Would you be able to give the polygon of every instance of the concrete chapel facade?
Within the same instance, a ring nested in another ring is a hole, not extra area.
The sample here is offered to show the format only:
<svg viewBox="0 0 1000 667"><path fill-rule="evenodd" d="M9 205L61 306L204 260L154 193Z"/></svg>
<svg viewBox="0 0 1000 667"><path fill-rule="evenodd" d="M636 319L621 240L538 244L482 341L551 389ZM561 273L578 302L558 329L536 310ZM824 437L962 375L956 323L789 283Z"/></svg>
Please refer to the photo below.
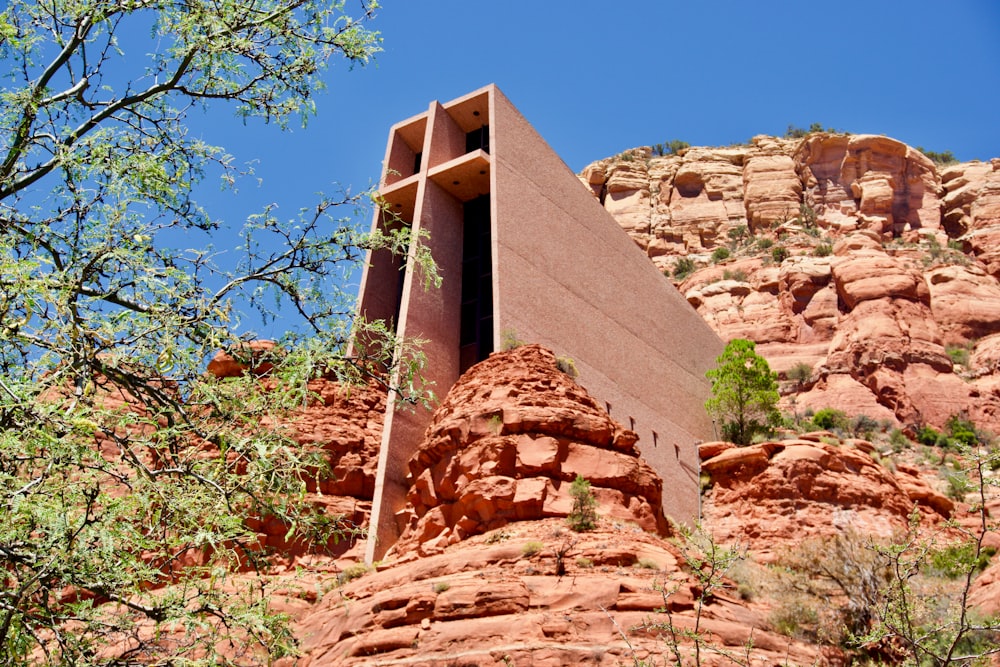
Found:
<svg viewBox="0 0 1000 667"><path fill-rule="evenodd" d="M499 347L503 331L515 332L519 340L540 344L575 360L580 382L598 401L603 401L614 419L639 433L642 456L664 479L664 512L684 522L698 516L698 463L695 442L712 438L712 425L703 406L711 388L704 375L721 352L723 343L499 90L492 84L448 103L431 102L429 110L394 125L390 130L380 190L392 213L418 233L422 231L443 278L441 289L425 289L413 272L386 251L370 253L362 278L358 307L359 317L392 321L401 336L426 340L423 350L428 362L424 375L442 397L466 369ZM408 461L418 446L432 414L424 408L397 409L390 395L384 424L366 556L369 562L382 556L402 532L395 515L406 506ZM390 224L388 215L378 211L372 227Z"/></svg>

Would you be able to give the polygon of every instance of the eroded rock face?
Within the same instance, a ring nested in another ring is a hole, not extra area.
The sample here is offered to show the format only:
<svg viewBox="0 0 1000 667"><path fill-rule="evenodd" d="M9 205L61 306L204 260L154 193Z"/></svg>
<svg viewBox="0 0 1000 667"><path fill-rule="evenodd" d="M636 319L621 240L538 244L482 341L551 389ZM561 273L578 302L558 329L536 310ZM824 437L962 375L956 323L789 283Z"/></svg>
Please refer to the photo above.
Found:
<svg viewBox="0 0 1000 667"><path fill-rule="evenodd" d="M567 531L559 518L520 523L463 541L443 553L405 562L391 562L327 595L295 626L305 655L295 664L305 667L406 664L464 667L505 664L556 667L575 665L611 667L646 659L658 662L670 653L662 624L668 608L676 628L693 629L699 586L694 576L682 567L683 559L675 545L628 525L603 521L596 531L577 534ZM754 657L768 664L828 664L822 649L779 634L769 627L767 608L751 607L726 590L720 590L702 606L699 626L719 648L738 651L752 635ZM691 650L683 639L681 651Z"/></svg>
<svg viewBox="0 0 1000 667"><path fill-rule="evenodd" d="M567 516L573 509L573 499L568 490L578 474L590 482L603 516L634 522L646 530L664 533L668 529L661 508L662 481L638 455L635 433L620 426L569 376L557 369L553 353L536 345L525 345L510 351L497 353L472 368L454 385L433 418L422 443L409 465L411 485L408 507L401 516L407 526L394 550L398 556L411 552L430 554L468 537L503 526L512 521Z"/></svg>
<svg viewBox="0 0 1000 667"><path fill-rule="evenodd" d="M814 133L796 140L755 137L750 145L718 149L690 148L678 155L654 157L646 150L635 150L627 166L615 157L589 165L584 175L598 193L613 183L628 183L629 192L646 193L634 208L623 199L607 207L656 265L670 274L683 258L698 268L677 286L723 340L748 337L781 375L804 363L812 372L808 381L785 382L783 406L788 412L831 407L909 427L927 424L941 428L950 415L963 413L984 428L1000 432L1000 375L989 340L1000 330L1000 159L939 167L918 151L884 136ZM967 348L970 361L955 365L950 348ZM733 256L720 262L709 255L724 244Z"/></svg>
<svg viewBox="0 0 1000 667"><path fill-rule="evenodd" d="M790 545L807 538L826 536L848 529L877 538L890 538L905 530L914 505L920 506L931 522L947 519L954 509L954 503L922 479L916 469L900 465L894 473L873 458L874 446L863 440L839 441L829 433L816 433L796 439L739 447L726 443L705 443L699 447L703 472L710 477L711 487L703 502L703 519L717 541L724 543L742 542L762 561L774 560Z"/></svg>

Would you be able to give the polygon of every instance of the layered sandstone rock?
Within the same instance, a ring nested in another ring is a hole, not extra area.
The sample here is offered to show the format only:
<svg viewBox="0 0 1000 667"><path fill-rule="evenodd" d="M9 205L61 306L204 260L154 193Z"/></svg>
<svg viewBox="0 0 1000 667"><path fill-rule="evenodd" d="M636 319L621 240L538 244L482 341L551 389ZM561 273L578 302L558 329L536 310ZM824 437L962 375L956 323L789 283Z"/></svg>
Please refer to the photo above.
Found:
<svg viewBox="0 0 1000 667"><path fill-rule="evenodd" d="M785 383L783 405L789 412L832 407L913 428L926 423L941 428L950 415L962 413L989 430L1000 431L1000 373L990 340L1000 326L1000 159L938 167L918 151L884 136L814 133L796 140L755 137L750 145L718 149L692 148L679 155L652 157L648 150L634 150L630 161L613 158L592 164L584 175L599 193L609 183L628 183L629 193L649 193L634 207L624 198L607 207L656 265L670 273L684 257L698 268L678 285L684 295L723 339L750 338L780 375L804 364L811 370L809 382ZM953 347L969 350L969 361L955 365L948 353ZM731 258L712 265L709 253L727 244Z"/></svg>
<svg viewBox="0 0 1000 667"><path fill-rule="evenodd" d="M635 446L637 435L614 422L580 385L556 367L556 356L538 345L526 345L507 352L495 353L472 368L456 383L434 415L418 451L411 460L409 504L399 518L407 524L394 552L399 555L408 553L429 554L469 537L516 521L568 515L574 506L568 489L578 474L590 482L602 516L633 522L646 530L663 533L667 528L661 507L662 481L640 457Z"/></svg>
<svg viewBox="0 0 1000 667"><path fill-rule="evenodd" d="M296 664L300 667L407 664L453 667L505 664L556 667L571 665L614 667L640 660L661 661L672 654L665 609L678 629L693 629L700 587L675 546L628 524L603 521L596 531L578 534L567 531L560 519L521 522L466 540L437 555L404 562L391 562L327 595L296 624L304 655ZM768 664L827 664L820 649L772 631L767 606L747 603L728 591L731 583L705 599L698 623L707 640L720 649L739 652L751 636L755 659ZM681 653L690 654L690 642L681 638ZM706 664L716 664L702 652Z"/></svg>
<svg viewBox="0 0 1000 667"><path fill-rule="evenodd" d="M703 473L709 477L711 487L703 502L703 521L720 543L740 542L748 546L758 560L771 561L791 546L807 538L828 536L849 529L863 535L887 539L906 529L914 505L921 507L931 523L949 518L955 504L923 479L916 468L900 465L894 473L873 457L874 445L864 440L839 440L828 433L816 433L794 439L763 443L746 447L735 447L727 443L706 443L699 447Z"/></svg>

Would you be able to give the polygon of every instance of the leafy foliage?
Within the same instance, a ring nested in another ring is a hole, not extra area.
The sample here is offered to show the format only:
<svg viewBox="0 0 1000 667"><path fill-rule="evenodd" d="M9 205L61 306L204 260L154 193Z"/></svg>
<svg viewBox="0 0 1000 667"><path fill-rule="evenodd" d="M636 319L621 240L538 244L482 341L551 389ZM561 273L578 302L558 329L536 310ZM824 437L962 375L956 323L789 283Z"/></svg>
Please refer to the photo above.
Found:
<svg viewBox="0 0 1000 667"><path fill-rule="evenodd" d="M788 379L794 381L799 385L801 385L811 379L814 367L806 362L798 362L789 369L787 373Z"/></svg>
<svg viewBox="0 0 1000 667"><path fill-rule="evenodd" d="M721 420L724 437L737 444L744 445L750 444L755 435L769 435L782 419L776 407L779 399L777 377L764 358L756 354L754 342L743 339L734 339L728 343L722 354L716 360L716 368L709 370L706 375L712 382L712 396L706 403L706 408L712 416Z"/></svg>
<svg viewBox="0 0 1000 667"><path fill-rule="evenodd" d="M927 150L922 147L918 146L917 150L922 153L938 165L944 166L956 163L959 161L955 156L952 151L948 150L940 152Z"/></svg>
<svg viewBox="0 0 1000 667"><path fill-rule="evenodd" d="M252 526L264 519L288 527L283 541L321 551L352 527L302 502L310 481L328 474L322 453L300 446L280 424L310 400L308 382L322 375L348 381L370 375L398 377L403 399L418 400L420 355L394 342L386 323L365 323L363 358L347 359L345 350L352 305L340 289L366 249L415 253L429 282L437 281L429 254L397 224L368 236L354 223L371 202L369 193L322 199L286 222L267 209L233 232L199 205L193 194L206 175L217 172L231 186L240 175L225 152L188 132L189 113L209 105L228 105L239 117L286 125L295 117L308 118L328 60L335 57L363 65L378 48L378 36L364 26L376 5L362 1L358 18L346 14L342 4L306 0L241 2L123 1L9 2L0 17L0 57L4 58L0 111L0 507L0 652L9 660L81 665L269 660L295 651L285 617L270 610L263 581L237 572L264 568L267 551ZM270 322L284 305L304 324L267 353L248 346L241 306ZM204 360L221 347L251 368L271 368L270 376L218 379L204 375ZM209 241L230 234L240 244L224 267Z"/></svg>
<svg viewBox="0 0 1000 667"><path fill-rule="evenodd" d="M660 156L675 155L690 147L690 143L675 139L662 143L657 143L652 146L652 154L655 156Z"/></svg>
<svg viewBox="0 0 1000 667"><path fill-rule="evenodd" d="M813 424L819 429L824 429L828 430L837 429L845 429L848 425L848 419L845 413L842 411L830 408L824 408L817 411L812 418Z"/></svg>
<svg viewBox="0 0 1000 667"><path fill-rule="evenodd" d="M572 484L570 490L570 494L574 500L573 509L567 517L567 521L571 529L577 532L582 532L593 530L597 525L596 499L590 487L590 482L578 474Z"/></svg>
<svg viewBox="0 0 1000 667"><path fill-rule="evenodd" d="M696 270L696 264L691 258L685 257L680 257L675 264L672 273L673 277L679 280L683 280Z"/></svg>
<svg viewBox="0 0 1000 667"><path fill-rule="evenodd" d="M661 610L666 620L662 622L651 619L642 626L643 630L657 632L664 640L674 664L681 665L692 663L697 666L703 665L703 651L716 654L737 665L749 665L752 636L742 648L742 653L736 653L720 646L713 639L711 633L702 629L702 619L706 605L713 601L717 592L730 587L731 583L728 578L735 566L746 559L746 549L740 544L724 546L716 542L709 533L697 525L693 528L678 524L672 524L677 536L673 541L682 558L682 566L698 583L689 589L695 594L694 620L692 625L676 623L672 611L671 597L682 589L680 583L658 585L664 603ZM686 647L691 646L690 661L685 659Z"/></svg>

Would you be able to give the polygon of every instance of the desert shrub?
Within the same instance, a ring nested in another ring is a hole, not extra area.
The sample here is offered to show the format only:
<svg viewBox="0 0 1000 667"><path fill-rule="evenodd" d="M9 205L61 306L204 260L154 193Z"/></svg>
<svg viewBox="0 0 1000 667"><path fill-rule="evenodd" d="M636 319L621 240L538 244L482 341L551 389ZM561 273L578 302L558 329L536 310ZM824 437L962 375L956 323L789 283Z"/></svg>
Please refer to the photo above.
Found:
<svg viewBox="0 0 1000 667"><path fill-rule="evenodd" d="M941 152L927 150L919 146L916 149L937 164L942 166L957 163L958 159L954 155L952 151L948 150Z"/></svg>
<svg viewBox="0 0 1000 667"><path fill-rule="evenodd" d="M815 605L798 597L793 597L782 601L771 613L768 620L775 632L793 638L810 639L814 637L813 633L806 630L806 628L815 628L819 623L819 616Z"/></svg>
<svg viewBox="0 0 1000 667"><path fill-rule="evenodd" d="M916 438L918 443L928 446L936 446L943 436L943 434L930 426L922 426L917 432Z"/></svg>
<svg viewBox="0 0 1000 667"><path fill-rule="evenodd" d="M950 344L946 346L946 352L954 365L968 367L969 359L969 350L967 346L963 345L958 345Z"/></svg>
<svg viewBox="0 0 1000 667"><path fill-rule="evenodd" d="M596 499L591 488L590 482L578 474L572 484L570 490L570 494L574 500L573 509L567 517L567 521L571 529L577 532L593 530L597 524Z"/></svg>
<svg viewBox="0 0 1000 667"><path fill-rule="evenodd" d="M533 540L525 543L522 547L521 552L526 557L530 557L539 553L544 548L544 544L539 541Z"/></svg>
<svg viewBox="0 0 1000 667"><path fill-rule="evenodd" d="M963 471L944 471L941 473L947 485L945 493L951 500L962 501L965 497L972 489L972 485L968 477Z"/></svg>
<svg viewBox="0 0 1000 667"><path fill-rule="evenodd" d="M674 139L663 143L652 144L652 154L655 156L660 156L675 155L690 147L690 143L683 141Z"/></svg>
<svg viewBox="0 0 1000 667"><path fill-rule="evenodd" d="M572 358L564 356L559 356L556 360L556 367L562 372L574 379L578 377L579 373L576 367L575 362Z"/></svg>
<svg viewBox="0 0 1000 667"><path fill-rule="evenodd" d="M757 240L757 247L761 250L768 250L774 245L774 241L772 239L764 237Z"/></svg>
<svg viewBox="0 0 1000 667"><path fill-rule="evenodd" d="M495 544L506 540L510 538L510 534L506 531L501 529L493 532L488 535L484 540L486 544Z"/></svg>
<svg viewBox="0 0 1000 667"><path fill-rule="evenodd" d="M889 439L890 446L894 452L899 453L910 444L908 439L901 429L895 428L890 432Z"/></svg>
<svg viewBox="0 0 1000 667"><path fill-rule="evenodd" d="M848 426L848 420L846 414L842 411L830 408L823 408L816 412L812 419L813 423L817 428L826 430L843 429Z"/></svg>
<svg viewBox="0 0 1000 667"><path fill-rule="evenodd" d="M343 569L337 576L338 584L343 585L353 580L358 578L371 571L371 567L362 562L359 562L351 565Z"/></svg>
<svg viewBox="0 0 1000 667"><path fill-rule="evenodd" d="M800 384L809 380L812 376L813 369L811 365L805 362L800 362L792 366L787 373L788 379L795 381Z"/></svg>
<svg viewBox="0 0 1000 667"><path fill-rule="evenodd" d="M659 570L660 566L658 562L650 558L639 558L636 563L636 566L642 569Z"/></svg>
<svg viewBox="0 0 1000 667"><path fill-rule="evenodd" d="M501 333L501 349L504 351L512 350L524 345L526 343L519 338L516 331L508 328L503 330Z"/></svg>
<svg viewBox="0 0 1000 667"><path fill-rule="evenodd" d="M807 616L807 610L811 609L817 624L816 633L819 639L844 646L854 637L867 633L877 621L877 611L883 599L883 592L891 577L887 559L875 549L865 537L852 530L846 530L833 537L808 539L781 559L780 563L786 570L787 575L784 582L786 593L794 599L798 594L802 618Z"/></svg>
<svg viewBox="0 0 1000 667"><path fill-rule="evenodd" d="M688 276L696 270L695 262L691 258L685 257L681 257L675 262L672 274L674 278L681 280Z"/></svg>
<svg viewBox="0 0 1000 667"><path fill-rule="evenodd" d="M578 557L576 560L576 565L581 568L588 569L593 567L593 560L589 558L583 557Z"/></svg>
<svg viewBox="0 0 1000 667"><path fill-rule="evenodd" d="M863 414L858 414L851 421L850 427L854 437L861 438L870 439L874 433L879 427L879 422L870 416Z"/></svg>
<svg viewBox="0 0 1000 667"><path fill-rule="evenodd" d="M819 245L814 248L813 255L819 257L825 257L831 255L833 251L832 245L823 243Z"/></svg>
<svg viewBox="0 0 1000 667"><path fill-rule="evenodd" d="M713 262L717 263L722 261L730 257L730 253L729 249L723 246L721 246L716 248L713 252L711 256Z"/></svg>
<svg viewBox="0 0 1000 667"><path fill-rule="evenodd" d="M444 581L440 581L434 583L432 587L433 592L437 593L441 593L446 591L450 589L450 584Z"/></svg>
<svg viewBox="0 0 1000 667"><path fill-rule="evenodd" d="M782 246L777 246L771 249L771 257L774 263L779 264L788 258L789 254L788 250Z"/></svg>
<svg viewBox="0 0 1000 667"><path fill-rule="evenodd" d="M817 218L815 211L809 204L804 202L800 204L799 213L799 221L805 228L810 229L815 227Z"/></svg>
<svg viewBox="0 0 1000 667"><path fill-rule="evenodd" d="M979 439L976 428L973 422L958 415L953 415L946 421L946 428L951 439L965 446L972 446L979 443Z"/></svg>
<svg viewBox="0 0 1000 667"><path fill-rule="evenodd" d="M745 239L749 236L749 231L747 225L738 225L726 231L731 243L731 247L734 249Z"/></svg>
<svg viewBox="0 0 1000 667"><path fill-rule="evenodd" d="M747 276L744 271L739 269L731 271L727 268L723 273L723 280L733 280L741 282L747 282Z"/></svg>

